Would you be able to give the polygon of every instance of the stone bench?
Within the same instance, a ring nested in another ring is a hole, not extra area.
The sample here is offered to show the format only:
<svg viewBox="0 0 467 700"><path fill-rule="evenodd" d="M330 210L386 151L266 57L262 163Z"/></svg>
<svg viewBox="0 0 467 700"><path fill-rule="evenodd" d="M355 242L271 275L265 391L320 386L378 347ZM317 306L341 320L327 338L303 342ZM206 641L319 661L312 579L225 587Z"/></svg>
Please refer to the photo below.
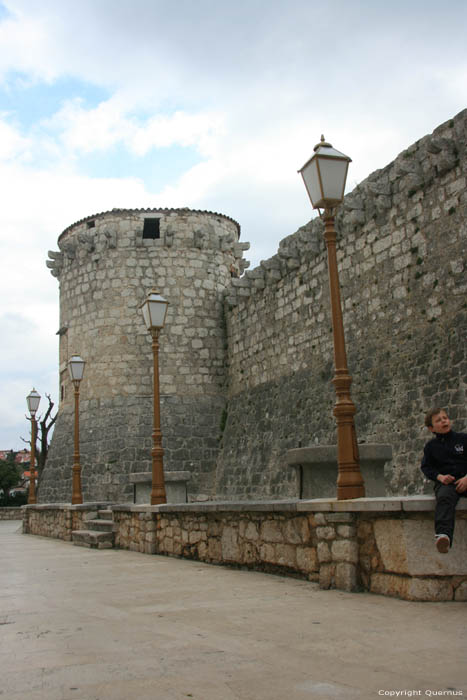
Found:
<svg viewBox="0 0 467 700"><path fill-rule="evenodd" d="M336 494L336 485L338 472L337 465L337 445L321 445L291 449L286 454L286 464L297 469L298 475L299 492L297 496L302 499L321 498L333 498ZM384 474L384 465L392 459L392 446L388 444L371 444L361 443L359 447L361 473L364 480L366 497L378 497L386 495L386 486Z"/></svg>
<svg viewBox="0 0 467 700"><path fill-rule="evenodd" d="M187 483L191 477L191 473L187 471L166 471L164 477L167 503L187 503ZM152 472L137 472L129 475L129 479L134 488L134 504L149 504L152 485Z"/></svg>

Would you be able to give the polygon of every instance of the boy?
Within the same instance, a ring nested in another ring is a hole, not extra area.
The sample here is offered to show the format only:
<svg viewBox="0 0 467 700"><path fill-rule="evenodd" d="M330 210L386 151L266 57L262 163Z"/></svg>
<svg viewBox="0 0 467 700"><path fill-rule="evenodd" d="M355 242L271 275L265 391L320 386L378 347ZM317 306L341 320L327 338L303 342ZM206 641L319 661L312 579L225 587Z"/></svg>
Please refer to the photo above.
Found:
<svg viewBox="0 0 467 700"><path fill-rule="evenodd" d="M438 408L433 408L426 414L425 425L434 436L425 446L421 469L425 476L435 482L434 489L436 499L435 520L435 539L437 550L442 553L447 553L452 545L455 517L455 509L460 496L467 496L467 433L455 433L451 428L451 422L445 410Z"/></svg>

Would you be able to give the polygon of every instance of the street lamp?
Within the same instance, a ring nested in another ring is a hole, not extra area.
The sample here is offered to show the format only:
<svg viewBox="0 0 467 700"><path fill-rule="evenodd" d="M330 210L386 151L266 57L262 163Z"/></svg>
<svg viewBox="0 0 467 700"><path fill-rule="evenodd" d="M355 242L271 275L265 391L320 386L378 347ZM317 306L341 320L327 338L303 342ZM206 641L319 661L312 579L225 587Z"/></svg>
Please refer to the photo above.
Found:
<svg viewBox="0 0 467 700"><path fill-rule="evenodd" d="M28 407L31 417L31 441L30 464L30 475L28 501L28 504L36 504L36 486L35 482L36 478L35 465L35 454L37 430L37 425L35 416L38 409L41 398L37 391L33 388L29 395L26 398Z"/></svg>
<svg viewBox="0 0 467 700"><path fill-rule="evenodd" d="M162 437L160 426L160 401L159 378L159 364L158 360L159 350L159 333L165 324L168 302L153 288L140 306L147 329L152 335L153 369L153 393L154 413L152 437L153 441L152 456L152 476L151 505L166 503L166 496L164 479Z"/></svg>
<svg viewBox="0 0 467 700"><path fill-rule="evenodd" d="M75 354L70 359L68 363L69 374L74 386L75 408L74 433L74 449L72 475L72 504L83 504L81 481L81 472L79 446L79 391L80 383L83 377L84 372L85 362L79 355Z"/></svg>
<svg viewBox="0 0 467 700"><path fill-rule="evenodd" d="M336 393L336 403L334 409L337 425L338 470L337 487L337 496L338 500L364 497L365 491L363 479L360 471L358 446L354 422L355 408L350 395L350 387L352 380L348 372L339 285L336 250L335 209L343 200L348 168L351 159L333 148L322 136L321 142L314 147L314 154L300 170L313 208L325 210L323 214L319 213L325 223L325 236L328 258L328 265L334 346L335 376L333 380Z"/></svg>

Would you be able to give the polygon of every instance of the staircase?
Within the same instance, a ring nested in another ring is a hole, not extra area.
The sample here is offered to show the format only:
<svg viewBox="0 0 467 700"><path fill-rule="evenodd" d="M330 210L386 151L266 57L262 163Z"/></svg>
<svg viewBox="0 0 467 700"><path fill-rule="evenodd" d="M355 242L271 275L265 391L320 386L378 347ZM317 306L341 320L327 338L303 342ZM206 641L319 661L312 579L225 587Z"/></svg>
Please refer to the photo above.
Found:
<svg viewBox="0 0 467 700"><path fill-rule="evenodd" d="M83 524L86 529L72 531L72 540L74 545L100 549L113 548L114 544L113 519L113 515L111 510L99 510L97 513L97 519L92 519L88 520Z"/></svg>

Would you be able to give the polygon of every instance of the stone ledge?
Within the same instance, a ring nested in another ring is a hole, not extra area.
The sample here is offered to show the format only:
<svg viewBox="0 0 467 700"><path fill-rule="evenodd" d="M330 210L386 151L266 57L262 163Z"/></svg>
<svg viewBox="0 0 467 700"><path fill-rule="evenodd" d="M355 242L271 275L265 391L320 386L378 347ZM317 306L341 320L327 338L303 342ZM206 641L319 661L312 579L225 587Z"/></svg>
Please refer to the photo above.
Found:
<svg viewBox="0 0 467 700"><path fill-rule="evenodd" d="M417 495L404 497L380 497L346 500L328 499L324 498L320 499L301 500L297 499L266 501L210 501L199 503L163 504L157 506L126 504L119 504L111 506L113 510L128 510L132 512L185 512L189 513L224 512L255 512L278 511L302 513L307 512L409 512L433 512L435 508L435 500L434 496ZM459 501L457 511L467 511L467 498Z"/></svg>
<svg viewBox="0 0 467 700"><path fill-rule="evenodd" d="M418 495L420 496L404 497L399 498L403 510L407 512L412 511L434 511L435 507L435 497L430 495ZM461 498L458 503L456 510L458 511L467 511L467 498Z"/></svg>
<svg viewBox="0 0 467 700"><path fill-rule="evenodd" d="M98 510L111 505L111 502L105 501L106 502L86 502L82 504L58 503L28 505L22 506L23 509L30 510L38 510L42 511L47 510L58 510L79 511Z"/></svg>

